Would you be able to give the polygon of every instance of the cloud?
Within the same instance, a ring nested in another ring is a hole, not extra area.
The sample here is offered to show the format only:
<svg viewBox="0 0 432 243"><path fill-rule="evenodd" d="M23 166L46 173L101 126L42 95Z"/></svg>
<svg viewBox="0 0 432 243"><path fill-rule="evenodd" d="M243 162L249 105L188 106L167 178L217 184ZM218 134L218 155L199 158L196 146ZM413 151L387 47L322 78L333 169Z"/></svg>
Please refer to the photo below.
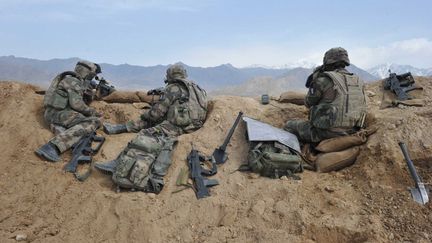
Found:
<svg viewBox="0 0 432 243"><path fill-rule="evenodd" d="M255 64L270 66L276 66L291 65L295 63L318 63L322 56L318 57L316 53L308 50L305 48L283 45L259 44L252 44L250 45L244 44L240 46L230 47L208 46L195 47L182 53L182 60L187 63L205 66L212 66L224 63L230 63L238 67L243 67Z"/></svg>
<svg viewBox="0 0 432 243"><path fill-rule="evenodd" d="M386 45L375 47L366 47L354 48L350 53L351 59L360 66L364 68L369 68L380 64L387 63L406 64L422 68L428 68L432 67L432 41L426 38L414 38L405 40L393 42Z"/></svg>
<svg viewBox="0 0 432 243"><path fill-rule="evenodd" d="M221 63L230 63L235 66L242 67L257 64L269 66L292 66L296 64L310 66L312 63L318 65L322 63L322 59L325 51L335 46L341 46L347 49L352 63L362 68L370 68L380 64L387 63L406 64L421 68L428 68L432 67L432 41L426 38L415 38L394 42L379 46L374 47L356 46L351 46L349 42L335 44L334 46L304 46L310 43L304 45L299 43L281 44L248 44L232 47L208 46L195 47L184 53L181 59L188 63L199 65L210 66L217 65Z"/></svg>

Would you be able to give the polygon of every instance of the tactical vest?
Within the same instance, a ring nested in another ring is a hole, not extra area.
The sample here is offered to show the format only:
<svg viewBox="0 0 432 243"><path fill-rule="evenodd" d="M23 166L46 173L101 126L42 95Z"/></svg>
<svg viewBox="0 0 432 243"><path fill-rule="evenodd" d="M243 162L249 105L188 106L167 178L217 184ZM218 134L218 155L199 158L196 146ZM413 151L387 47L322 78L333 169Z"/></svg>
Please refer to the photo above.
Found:
<svg viewBox="0 0 432 243"><path fill-rule="evenodd" d="M187 80L183 79L177 79L174 81L170 81L170 83L178 83L187 88L189 94L188 97L178 99L170 107L168 111L167 118L172 124L182 127L186 131L191 130L195 130L201 127L206 119L207 111L207 105L208 103L206 91L201 88L196 84Z"/></svg>
<svg viewBox="0 0 432 243"><path fill-rule="evenodd" d="M67 91L59 89L58 88L59 83L68 75L80 79L77 73L70 71L66 71L56 76L53 80L44 97L44 106L45 108L50 107L57 109L63 109L67 107L68 101L68 95Z"/></svg>
<svg viewBox="0 0 432 243"><path fill-rule="evenodd" d="M311 108L311 120L314 126L322 129L337 128L341 128L350 129L356 127L361 127L366 114L366 102L364 92L363 81L358 76L348 73L334 71L320 73L331 79L334 85L334 89L338 92L335 98L331 103L321 103Z"/></svg>

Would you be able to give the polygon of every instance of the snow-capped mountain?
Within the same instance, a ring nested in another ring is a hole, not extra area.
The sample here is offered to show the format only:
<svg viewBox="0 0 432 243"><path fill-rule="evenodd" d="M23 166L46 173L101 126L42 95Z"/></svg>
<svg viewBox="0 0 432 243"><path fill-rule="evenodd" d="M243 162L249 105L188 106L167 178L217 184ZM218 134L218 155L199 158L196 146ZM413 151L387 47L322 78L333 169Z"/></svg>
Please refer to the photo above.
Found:
<svg viewBox="0 0 432 243"><path fill-rule="evenodd" d="M313 63L308 61L300 60L299 61L285 64L279 65L270 65L255 64L247 66L246 68L257 68L276 69L288 69L288 70L296 68L301 68L312 69L318 66L320 64Z"/></svg>
<svg viewBox="0 0 432 243"><path fill-rule="evenodd" d="M367 70L370 74L374 75L380 78L383 78L388 77L389 73L388 71L390 70L395 73L400 74L404 73L409 72L416 76L431 76L432 74L432 68L422 69L423 68L418 68L408 65L403 65L387 63L388 64L382 64Z"/></svg>

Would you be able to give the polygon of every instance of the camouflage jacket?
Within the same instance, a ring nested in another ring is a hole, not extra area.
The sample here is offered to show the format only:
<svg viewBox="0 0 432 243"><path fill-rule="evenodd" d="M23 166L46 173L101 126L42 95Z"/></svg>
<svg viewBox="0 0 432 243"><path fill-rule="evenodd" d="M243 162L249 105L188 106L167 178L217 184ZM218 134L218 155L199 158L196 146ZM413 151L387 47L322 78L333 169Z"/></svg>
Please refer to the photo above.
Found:
<svg viewBox="0 0 432 243"><path fill-rule="evenodd" d="M190 81L181 79L181 80L170 80L164 90L164 98L154 105L140 117L143 120L155 124L162 122L163 120L167 120L174 125L181 127L187 132L190 130L195 130L199 128L203 125L207 112L207 99L206 92L197 85Z"/></svg>
<svg viewBox="0 0 432 243"><path fill-rule="evenodd" d="M44 97L44 108L53 108L58 110L67 109L72 109L85 115L90 116L94 114L95 110L91 108L84 102L83 98L85 90L87 89L86 84L80 77L72 72L65 72L58 75L52 82Z"/></svg>
<svg viewBox="0 0 432 243"><path fill-rule="evenodd" d="M314 127L325 129L335 128L348 129L355 127L362 127L364 118L366 114L366 101L364 93L363 81L357 76L342 68L332 71L319 72L313 74L313 79L310 85L308 94L305 99L306 106L310 108L310 112L309 117Z"/></svg>

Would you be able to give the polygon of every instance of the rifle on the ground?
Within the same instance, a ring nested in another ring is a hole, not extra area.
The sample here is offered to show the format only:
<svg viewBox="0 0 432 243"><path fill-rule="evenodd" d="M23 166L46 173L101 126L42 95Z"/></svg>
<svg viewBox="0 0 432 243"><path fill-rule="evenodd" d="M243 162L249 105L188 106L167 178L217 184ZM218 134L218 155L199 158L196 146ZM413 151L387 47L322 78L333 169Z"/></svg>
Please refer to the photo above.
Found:
<svg viewBox="0 0 432 243"><path fill-rule="evenodd" d="M415 82L413 77L411 73L409 72L402 74L398 75L395 73L391 73L391 70L389 70L389 77L385 80L384 85L384 89L386 90L390 90L395 93L400 101L411 99L411 98L407 93L412 90L417 89L421 89L420 87L416 87L414 84Z"/></svg>
<svg viewBox="0 0 432 243"><path fill-rule="evenodd" d="M216 164L212 157L212 166L209 170L202 168L201 162L205 160L205 158L199 155L198 151L194 149L193 144L192 145L192 149L188 157L188 164L190 172L190 177L193 181L193 188L195 192L198 199L210 196L209 192L208 187L214 186L219 184L217 180L213 179L208 179L203 176L211 176L217 173L217 169Z"/></svg>
<svg viewBox="0 0 432 243"><path fill-rule="evenodd" d="M97 136L95 131L91 132L80 139L77 143L72 146L72 158L69 162L64 168L64 171L74 173L76 178L81 181L84 181L90 175L91 171L91 165L87 172L81 175L76 172L78 164L80 163L92 163L92 156L97 153L105 141L105 137ZM94 150L92 147L92 143L97 141L98 145Z"/></svg>
<svg viewBox="0 0 432 243"><path fill-rule="evenodd" d="M213 155L214 158L217 164L223 164L228 158L226 151L226 148L234 132L234 131L238 124L243 113L244 112L240 111L235 121L223 143L220 147L214 150Z"/></svg>

